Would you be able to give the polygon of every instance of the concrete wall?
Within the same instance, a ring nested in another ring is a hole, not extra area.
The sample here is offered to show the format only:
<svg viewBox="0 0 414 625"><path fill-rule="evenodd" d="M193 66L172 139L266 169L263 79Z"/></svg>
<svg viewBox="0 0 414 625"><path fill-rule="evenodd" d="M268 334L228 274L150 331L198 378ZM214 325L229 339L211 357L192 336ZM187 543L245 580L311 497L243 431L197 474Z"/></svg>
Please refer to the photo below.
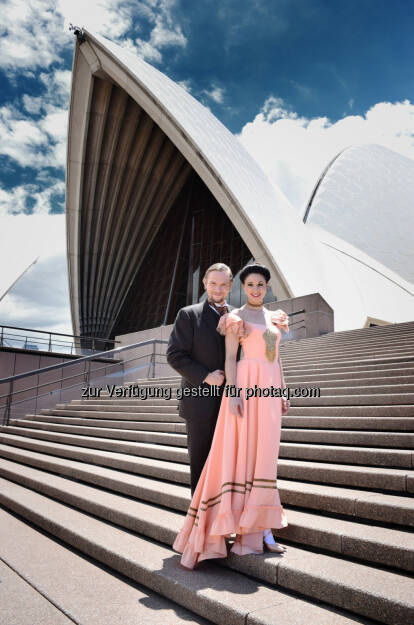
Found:
<svg viewBox="0 0 414 625"><path fill-rule="evenodd" d="M282 341L297 340L318 336L334 331L334 311L319 293L315 293L300 297L292 298L285 300L280 300L266 304L266 307L271 310L275 310L280 309L289 314L302 310L306 312L289 317L289 333L282 332Z"/></svg>
<svg viewBox="0 0 414 625"><path fill-rule="evenodd" d="M40 374L35 374L13 382L13 399L14 405L10 417L21 417L31 413L39 413L42 408L53 408L57 403L68 402L74 399L81 399L82 389L84 382L85 363L75 363L80 356L72 356L48 352L23 350L3 347L0 351L0 423L4 412L2 408L6 402L6 396L9 392L10 383L1 383L1 379L53 365L74 361L73 365ZM122 370L123 362L119 357L113 361L109 359L90 360L90 385L99 385L99 380L105 379L108 373ZM109 366L109 362L120 362L118 366ZM73 376L70 380L62 381L62 377L68 377ZM98 374L95 370L104 367ZM44 385L40 389L38 385Z"/></svg>
<svg viewBox="0 0 414 625"><path fill-rule="evenodd" d="M153 377L154 371L152 364L152 358L154 353L154 349L152 345L145 346L122 352L119 357L130 361L125 367L124 383L130 383L140 378ZM172 325L168 325L116 336L117 346L129 345L150 339L159 339L168 341ZM155 352L155 377L177 375L177 374L167 363L165 355L167 344L157 344Z"/></svg>

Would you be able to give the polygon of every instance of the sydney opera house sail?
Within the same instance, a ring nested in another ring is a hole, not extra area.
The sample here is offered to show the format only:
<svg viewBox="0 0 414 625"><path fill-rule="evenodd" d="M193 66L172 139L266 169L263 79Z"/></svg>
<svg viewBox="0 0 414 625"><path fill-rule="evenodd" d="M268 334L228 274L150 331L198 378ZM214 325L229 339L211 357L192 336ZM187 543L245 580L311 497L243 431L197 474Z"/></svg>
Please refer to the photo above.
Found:
<svg viewBox="0 0 414 625"><path fill-rule="evenodd" d="M235 275L252 257L270 267L272 278L268 299L286 299L319 292L335 312L335 330L363 326L371 316L389 323L414 319L414 286L391 256L375 254L372 247L349 235L349 223L362 218L354 208L348 213L347 232L334 227L332 219L337 207L325 202L330 193L319 193L343 155L337 158L317 187L305 219L266 175L237 139L219 120L187 91L133 53L96 34L86 31L76 42L73 65L68 137L66 194L67 238L70 299L74 333L111 338L117 335L171 323L180 307L203 299L202 277L207 267L218 260L230 265ZM237 279L229 301L239 306L242 296ZM394 218L399 218L399 206L394 206Z"/></svg>
<svg viewBox="0 0 414 625"><path fill-rule="evenodd" d="M304 220L319 225L337 235L365 252L406 279L414 283L414 161L381 145L355 145L345 149L331 162L318 183L305 210Z"/></svg>

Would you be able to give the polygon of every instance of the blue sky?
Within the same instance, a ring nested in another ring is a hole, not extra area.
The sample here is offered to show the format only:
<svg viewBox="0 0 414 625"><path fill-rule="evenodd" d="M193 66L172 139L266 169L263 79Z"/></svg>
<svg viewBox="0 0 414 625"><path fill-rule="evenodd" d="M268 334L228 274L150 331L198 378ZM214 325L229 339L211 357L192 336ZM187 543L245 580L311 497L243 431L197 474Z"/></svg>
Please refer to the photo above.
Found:
<svg viewBox="0 0 414 625"><path fill-rule="evenodd" d="M17 271L40 254L39 261L0 303L0 323L71 332L65 257L64 182L67 113L74 37L68 31L69 22L83 25L129 48L182 85L211 110L239 138L292 203L292 210L301 210L317 178L331 158L351 142L379 143L414 159L414 69L412 43L414 4L413 0L267 0L231 0L191 2L187 0L99 1L39 0L5 0L2 4L3 25L0 29L0 71L2 87L0 109L0 232L3 253L13 260L3 265L1 286L11 282Z"/></svg>

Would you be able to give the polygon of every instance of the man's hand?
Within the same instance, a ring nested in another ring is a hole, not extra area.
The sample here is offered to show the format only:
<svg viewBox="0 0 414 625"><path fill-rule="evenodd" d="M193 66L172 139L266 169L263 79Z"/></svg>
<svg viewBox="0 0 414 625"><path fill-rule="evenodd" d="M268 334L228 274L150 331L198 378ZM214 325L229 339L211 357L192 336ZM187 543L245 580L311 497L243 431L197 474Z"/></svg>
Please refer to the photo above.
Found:
<svg viewBox="0 0 414 625"><path fill-rule="evenodd" d="M229 402L229 409L231 413L237 416L242 417L243 415L243 401L241 397L230 397Z"/></svg>
<svg viewBox="0 0 414 625"><path fill-rule="evenodd" d="M208 374L204 381L210 385L214 385L219 386L223 384L225 376L225 374L223 370L218 369L213 371Z"/></svg>

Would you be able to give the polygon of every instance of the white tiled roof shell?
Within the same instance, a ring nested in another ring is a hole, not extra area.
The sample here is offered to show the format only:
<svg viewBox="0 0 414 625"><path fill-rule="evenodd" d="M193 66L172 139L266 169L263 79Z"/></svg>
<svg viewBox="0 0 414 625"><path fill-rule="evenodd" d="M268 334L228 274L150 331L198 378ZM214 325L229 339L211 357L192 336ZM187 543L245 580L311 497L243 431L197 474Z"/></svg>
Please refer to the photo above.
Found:
<svg viewBox="0 0 414 625"><path fill-rule="evenodd" d="M261 249L265 248L280 270L292 296L315 292L319 289L317 253L313 242L306 234L305 226L282 192L271 183L261 168L233 134L204 106L189 93L168 77L131 52L98 35L86 30L87 40L109 52L115 62L123 66L145 90L149 92L158 105L160 120L153 112L147 111L157 123L162 121L162 115L166 113L183 132L188 140L195 148L199 160L207 162L234 201L243 220L259 242ZM221 205L234 222L229 206ZM190 163L198 172L196 159Z"/></svg>
<svg viewBox="0 0 414 625"><path fill-rule="evenodd" d="M383 146L375 145L355 145L344 150L328 169L320 183L312 202L307 219L307 223L317 224L354 245L404 278L414 284L414 161Z"/></svg>
<svg viewBox="0 0 414 625"><path fill-rule="evenodd" d="M133 82L147 94L139 103L167 133L172 124L178 129L190 163L214 193L213 177L226 192L226 200L217 198L236 226L258 260L267 255L278 269L291 297L319 292L335 311L335 330L349 329L363 326L368 315L391 322L414 320L413 286L387 267L354 246L316 224L303 222L301 217L289 203L284 194L271 183L258 164L243 147L239 141L211 112L171 79L129 51L98 35L85 31L88 40L101 62L107 57L113 80L118 68L129 75L127 84L119 83L126 88ZM205 177L205 164L212 173L210 178ZM366 146L368 153L372 146Z"/></svg>

